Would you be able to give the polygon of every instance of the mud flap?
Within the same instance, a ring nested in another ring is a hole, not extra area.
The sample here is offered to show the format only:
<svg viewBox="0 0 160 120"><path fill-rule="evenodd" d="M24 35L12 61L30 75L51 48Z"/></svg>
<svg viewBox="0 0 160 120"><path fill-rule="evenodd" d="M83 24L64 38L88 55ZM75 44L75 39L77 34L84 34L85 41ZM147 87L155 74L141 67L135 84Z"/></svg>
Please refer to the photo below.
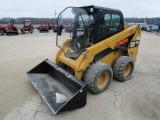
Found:
<svg viewBox="0 0 160 120"><path fill-rule="evenodd" d="M28 76L31 82L46 103L54 114L62 113L64 111L84 107L86 103L87 91L87 84L84 82L78 79L60 67L56 65L52 62L49 60L47 59L28 72L27 73Z"/></svg>

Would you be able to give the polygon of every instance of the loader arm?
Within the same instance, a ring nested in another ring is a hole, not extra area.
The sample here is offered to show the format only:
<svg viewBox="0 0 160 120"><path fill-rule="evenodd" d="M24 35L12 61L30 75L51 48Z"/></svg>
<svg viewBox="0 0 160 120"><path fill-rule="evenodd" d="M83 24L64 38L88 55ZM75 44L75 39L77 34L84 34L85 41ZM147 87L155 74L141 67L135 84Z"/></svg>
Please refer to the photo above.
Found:
<svg viewBox="0 0 160 120"><path fill-rule="evenodd" d="M116 46L116 43L122 40L123 40L128 37L132 35L133 35L133 39L132 37L131 41L135 41L136 40L141 36L140 31L140 27L137 25L133 26L132 26L117 34L113 36L111 36L111 37L104 40L103 41L96 44L92 46L87 49L90 54L90 51L93 56L94 56L104 50L108 48L112 48L110 49L114 50ZM129 52L128 54L131 56ZM137 58L133 58L134 60Z"/></svg>

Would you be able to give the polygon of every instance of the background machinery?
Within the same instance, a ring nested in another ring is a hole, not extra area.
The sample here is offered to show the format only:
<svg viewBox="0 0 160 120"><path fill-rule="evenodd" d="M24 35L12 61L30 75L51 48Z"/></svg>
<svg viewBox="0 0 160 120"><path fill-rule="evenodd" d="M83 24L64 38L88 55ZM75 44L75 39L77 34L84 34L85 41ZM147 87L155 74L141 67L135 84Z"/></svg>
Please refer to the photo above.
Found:
<svg viewBox="0 0 160 120"><path fill-rule="evenodd" d="M31 20L24 20L23 23L23 28L22 29L26 32L30 32L32 35L33 31L33 26Z"/></svg>
<svg viewBox="0 0 160 120"><path fill-rule="evenodd" d="M54 63L47 59L29 71L27 74L30 80L54 114L60 113L67 110L78 108L85 106L86 102L87 90L88 89L95 94L99 94L105 91L110 85L113 77L117 80L122 82L127 80L131 78L134 68L134 64L136 60L139 46L140 42L141 30L139 25L129 26L124 26L123 15L121 11L119 10L108 8L93 6L85 6L83 7L69 7L65 9L60 13L58 17L58 28L56 40L56 45L60 48L56 56L55 63ZM71 34L71 38L65 40L59 35L63 35L62 30L63 28L59 26L63 26L68 17L73 23L73 30Z"/></svg>
<svg viewBox="0 0 160 120"><path fill-rule="evenodd" d="M10 35L18 35L18 31L17 26L14 25L14 20L10 20L8 25L4 26L0 26L0 35L5 35L3 34Z"/></svg>
<svg viewBox="0 0 160 120"><path fill-rule="evenodd" d="M64 26L65 32L73 32L73 26L69 24L65 25Z"/></svg>
<svg viewBox="0 0 160 120"><path fill-rule="evenodd" d="M57 24L53 24L53 32L57 32L57 28L58 28Z"/></svg>
<svg viewBox="0 0 160 120"><path fill-rule="evenodd" d="M49 27L47 23L46 22L42 22L39 27L39 32L41 32L46 31L44 32L49 32Z"/></svg>
<svg viewBox="0 0 160 120"><path fill-rule="evenodd" d="M48 25L49 30L53 29L53 27L49 22Z"/></svg>

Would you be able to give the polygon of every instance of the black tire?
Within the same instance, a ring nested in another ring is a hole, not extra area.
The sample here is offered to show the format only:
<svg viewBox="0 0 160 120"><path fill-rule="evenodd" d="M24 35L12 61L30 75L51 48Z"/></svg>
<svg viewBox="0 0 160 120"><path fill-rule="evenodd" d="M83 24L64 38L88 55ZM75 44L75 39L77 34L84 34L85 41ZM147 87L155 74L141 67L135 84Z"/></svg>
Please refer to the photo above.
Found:
<svg viewBox="0 0 160 120"><path fill-rule="evenodd" d="M13 30L15 34L16 35L20 35L18 33L18 29L16 28L13 29Z"/></svg>
<svg viewBox="0 0 160 120"><path fill-rule="evenodd" d="M3 36L4 34L3 30L0 30L0 36Z"/></svg>
<svg viewBox="0 0 160 120"><path fill-rule="evenodd" d="M92 92L96 94L102 93L104 91L108 88L113 78L113 72L110 66L107 65L103 63L97 62L98 63L94 63L88 68L84 78L84 80L88 85L88 89Z"/></svg>
<svg viewBox="0 0 160 120"><path fill-rule="evenodd" d="M22 34L25 34L25 29L23 27L21 31L22 31Z"/></svg>
<svg viewBox="0 0 160 120"><path fill-rule="evenodd" d="M15 35L19 35L18 31L19 30L15 31Z"/></svg>
<svg viewBox="0 0 160 120"><path fill-rule="evenodd" d="M56 30L55 28L53 31L54 33L58 31Z"/></svg>
<svg viewBox="0 0 160 120"><path fill-rule="evenodd" d="M132 75L134 68L134 63L133 59L127 56L122 56L118 58L114 64L113 69L113 73L114 77L116 80L124 82L125 81L130 79Z"/></svg>
<svg viewBox="0 0 160 120"><path fill-rule="evenodd" d="M31 29L30 34L33 34L33 29Z"/></svg>

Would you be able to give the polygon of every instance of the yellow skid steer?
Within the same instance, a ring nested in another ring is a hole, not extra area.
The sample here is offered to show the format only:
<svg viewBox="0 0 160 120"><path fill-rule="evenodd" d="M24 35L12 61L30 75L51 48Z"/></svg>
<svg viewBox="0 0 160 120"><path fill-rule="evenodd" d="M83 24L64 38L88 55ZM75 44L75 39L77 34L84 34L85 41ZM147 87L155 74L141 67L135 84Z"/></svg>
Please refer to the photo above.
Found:
<svg viewBox="0 0 160 120"><path fill-rule="evenodd" d="M134 68L134 64L136 60L139 46L140 42L141 30L139 25L130 26L124 25L123 15L121 11L116 9L107 8L95 6L85 6L83 7L67 7L59 14L57 22L58 28L56 40L56 44L59 48L59 51L57 53L55 63L47 59L32 69L27 73L29 78L32 83L54 114L60 113L64 111L79 108L85 106L86 102L87 92L88 88L93 94L99 94L105 91L109 87L113 77L117 80L122 82L127 80L131 78ZM73 30L70 34L63 32L63 26L67 26L65 25L69 24L73 26ZM66 40L63 39L62 35L66 36L67 34L70 38Z"/></svg>

